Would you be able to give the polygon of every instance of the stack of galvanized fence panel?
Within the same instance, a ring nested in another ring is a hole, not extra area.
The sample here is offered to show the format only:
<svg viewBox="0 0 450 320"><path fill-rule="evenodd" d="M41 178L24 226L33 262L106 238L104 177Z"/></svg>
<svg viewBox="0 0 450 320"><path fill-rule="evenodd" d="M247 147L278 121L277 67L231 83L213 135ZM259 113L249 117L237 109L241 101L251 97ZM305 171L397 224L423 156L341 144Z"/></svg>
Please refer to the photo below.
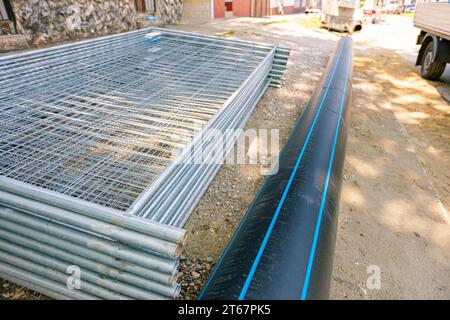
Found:
<svg viewBox="0 0 450 320"><path fill-rule="evenodd" d="M290 50L285 48L153 28L44 49L0 57L0 277L56 298L65 299L168 299L177 297L180 290L177 280L178 259L185 239L183 226L217 171L237 136L229 131L244 127L254 107L268 86L279 87ZM212 132L222 132L225 140L218 157L217 146L211 143ZM199 153L202 161L192 161Z"/></svg>

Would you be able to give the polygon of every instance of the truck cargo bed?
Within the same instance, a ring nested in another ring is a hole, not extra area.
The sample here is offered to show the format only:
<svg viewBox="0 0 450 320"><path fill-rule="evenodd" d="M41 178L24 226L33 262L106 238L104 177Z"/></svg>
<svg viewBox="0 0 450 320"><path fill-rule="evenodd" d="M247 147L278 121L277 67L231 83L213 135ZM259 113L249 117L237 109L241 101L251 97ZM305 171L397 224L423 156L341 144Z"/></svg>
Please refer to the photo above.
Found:
<svg viewBox="0 0 450 320"><path fill-rule="evenodd" d="M450 3L437 2L435 3L418 3L417 6L414 18L414 26L422 30L440 37L450 40Z"/></svg>

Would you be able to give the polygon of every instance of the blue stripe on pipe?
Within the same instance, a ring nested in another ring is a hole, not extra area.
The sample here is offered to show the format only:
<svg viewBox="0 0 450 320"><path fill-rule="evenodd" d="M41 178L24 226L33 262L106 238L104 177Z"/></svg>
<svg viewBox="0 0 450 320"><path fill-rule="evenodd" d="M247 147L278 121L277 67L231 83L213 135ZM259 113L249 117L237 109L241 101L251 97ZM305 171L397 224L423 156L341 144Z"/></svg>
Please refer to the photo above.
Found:
<svg viewBox="0 0 450 320"><path fill-rule="evenodd" d="M346 96L345 94L347 87L348 81L346 81L344 89L343 97L341 103L338 120L332 148L332 152L330 158L326 180L321 202L321 205L319 210L318 221L317 220L315 231L308 264L307 271L303 288L301 296L301 300L305 300L307 295L308 287L310 279L312 266L314 261L315 252L323 214L327 191L333 165L334 156L339 134L341 123L341 119L345 100Z"/></svg>
<svg viewBox="0 0 450 320"><path fill-rule="evenodd" d="M238 300L243 300L246 294L257 268L261 258L271 234L285 200L290 188L303 156L313 131L319 115L322 109L325 100L329 91L330 86L335 74L336 69L341 56L342 51L344 46L341 46L336 60L328 83L327 84L325 92L315 116L313 122L311 126L304 144L298 157L294 168L287 185L283 193L282 197L278 206L263 240L248 276L247 277L242 290L239 296Z"/></svg>
<svg viewBox="0 0 450 320"><path fill-rule="evenodd" d="M208 279L200 294L197 299L202 299L203 295L210 283L212 279L215 275L224 258L230 249L232 244L234 241L245 220L246 220L249 213L253 207L255 202L263 188L267 180L268 176L267 176L263 182L263 183L254 198L251 204L243 218L232 238L228 244L223 254L213 272L209 278Z"/></svg>

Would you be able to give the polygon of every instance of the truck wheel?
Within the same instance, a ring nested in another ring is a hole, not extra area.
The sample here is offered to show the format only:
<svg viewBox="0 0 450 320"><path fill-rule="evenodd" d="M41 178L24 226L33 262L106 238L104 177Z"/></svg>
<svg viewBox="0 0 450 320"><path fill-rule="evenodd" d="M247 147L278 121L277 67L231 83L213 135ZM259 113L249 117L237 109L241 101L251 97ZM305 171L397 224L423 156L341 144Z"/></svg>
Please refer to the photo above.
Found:
<svg viewBox="0 0 450 320"><path fill-rule="evenodd" d="M423 78L431 80L438 80L441 76L447 64L443 63L439 63L433 62L433 58L434 44L431 40L427 45L423 54L421 64L421 74Z"/></svg>

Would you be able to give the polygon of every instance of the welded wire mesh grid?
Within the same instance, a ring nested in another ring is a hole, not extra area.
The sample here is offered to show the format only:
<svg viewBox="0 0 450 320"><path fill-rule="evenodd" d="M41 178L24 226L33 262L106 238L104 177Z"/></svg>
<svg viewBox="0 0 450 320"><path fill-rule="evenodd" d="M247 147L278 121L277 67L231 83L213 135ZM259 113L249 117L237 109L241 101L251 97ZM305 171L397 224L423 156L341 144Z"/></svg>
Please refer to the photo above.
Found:
<svg viewBox="0 0 450 320"><path fill-rule="evenodd" d="M118 37L0 60L0 174L24 182L95 203L125 211L170 162L178 151L191 141L200 123L206 123L226 102L262 61L270 49L245 44L179 34L165 33L151 41L144 39L147 30Z"/></svg>

